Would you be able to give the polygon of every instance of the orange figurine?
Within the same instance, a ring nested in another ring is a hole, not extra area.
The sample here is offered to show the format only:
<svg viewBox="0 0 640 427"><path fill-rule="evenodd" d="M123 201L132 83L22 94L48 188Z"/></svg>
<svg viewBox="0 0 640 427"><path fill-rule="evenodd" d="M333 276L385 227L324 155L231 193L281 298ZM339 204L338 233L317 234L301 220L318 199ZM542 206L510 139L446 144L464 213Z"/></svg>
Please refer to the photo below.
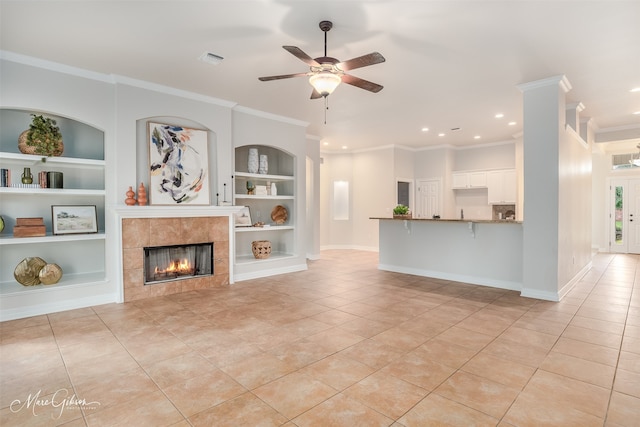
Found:
<svg viewBox="0 0 640 427"><path fill-rule="evenodd" d="M145 206L147 203L147 193L143 183L140 183L140 185L138 189L138 204L141 206Z"/></svg>
<svg viewBox="0 0 640 427"><path fill-rule="evenodd" d="M129 206L131 206L135 205L136 201L135 197L134 199L135 194L131 187L131 185L126 193L127 198L125 200L125 204Z"/></svg>

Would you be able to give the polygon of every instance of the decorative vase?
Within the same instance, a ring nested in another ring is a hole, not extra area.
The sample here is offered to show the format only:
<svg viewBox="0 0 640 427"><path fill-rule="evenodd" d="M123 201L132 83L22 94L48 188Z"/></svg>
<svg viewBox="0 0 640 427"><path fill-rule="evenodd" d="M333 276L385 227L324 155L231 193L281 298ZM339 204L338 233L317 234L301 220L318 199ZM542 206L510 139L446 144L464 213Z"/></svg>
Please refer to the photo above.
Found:
<svg viewBox="0 0 640 427"><path fill-rule="evenodd" d="M249 150L248 159L248 172L251 173L257 173L259 168L259 160L258 149L254 148L250 148Z"/></svg>
<svg viewBox="0 0 640 427"><path fill-rule="evenodd" d="M37 145L29 145L27 139L30 130L28 129L20 133L18 140L18 148L20 152L24 154L37 155L41 154L44 155L49 155L46 153L41 152ZM61 156L64 150L64 146L62 138L57 141L50 142L54 144L52 154L54 156ZM49 143L49 141L45 141L45 143Z"/></svg>
<svg viewBox="0 0 640 427"><path fill-rule="evenodd" d="M268 170L268 156L266 155L260 155L259 158L259 166L258 173L261 174L267 174Z"/></svg>
<svg viewBox="0 0 640 427"><path fill-rule="evenodd" d="M271 242L267 240L262 240L258 241L252 241L252 253L256 259L265 259L269 257L271 253L272 248L271 246Z"/></svg>
<svg viewBox="0 0 640 427"><path fill-rule="evenodd" d="M135 197L134 199L135 193L130 185L126 194L125 204L129 206L131 206L135 205L136 201Z"/></svg>
<svg viewBox="0 0 640 427"><path fill-rule="evenodd" d="M143 183L140 183L138 190L138 197L137 201L139 206L146 206L148 200L147 197L147 193Z"/></svg>
<svg viewBox="0 0 640 427"><path fill-rule="evenodd" d="M48 172L47 173L47 182L48 188L63 188L63 172L50 171Z"/></svg>
<svg viewBox="0 0 640 427"><path fill-rule="evenodd" d="M25 167L23 173L21 177L21 182L24 184L32 184L33 182L33 175L32 175L29 167Z"/></svg>
<svg viewBox="0 0 640 427"><path fill-rule="evenodd" d="M275 196L277 195L277 188L275 183L271 183L270 195Z"/></svg>
<svg viewBox="0 0 640 427"><path fill-rule="evenodd" d="M254 195L255 193L255 186L252 181L247 181L246 186L248 196L249 195Z"/></svg>

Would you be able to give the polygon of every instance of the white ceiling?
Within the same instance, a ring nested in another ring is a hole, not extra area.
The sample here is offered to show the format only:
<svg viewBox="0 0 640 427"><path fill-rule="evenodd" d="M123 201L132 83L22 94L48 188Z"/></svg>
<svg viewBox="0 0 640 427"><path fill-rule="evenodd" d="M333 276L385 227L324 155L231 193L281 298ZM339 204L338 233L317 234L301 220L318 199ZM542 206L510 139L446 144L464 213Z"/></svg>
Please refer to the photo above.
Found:
<svg viewBox="0 0 640 427"><path fill-rule="evenodd" d="M507 141L522 130L522 95L516 85L564 73L573 87L567 98L567 103L580 102L585 106L582 117L591 117L600 131L640 129L640 92L630 92L640 86L640 1L454 1L348 1L295 1L273 0L189 1L10 1L0 0L0 49L107 74L125 76L235 102L243 106L308 122L308 133L321 137L327 151L347 146L350 150L393 144L418 148L441 145L461 146ZM349 73L385 86L377 95L342 83L330 97L326 120L323 100L310 100L311 89L305 77L260 83L259 76L307 72L307 66L280 46L296 45L312 57L323 56L324 36L317 23L329 19L335 25L328 35L328 55L343 61L378 50L387 60L381 64L354 70ZM205 51L225 57L219 65L210 65L196 59ZM495 119L496 113L504 113L503 119Z"/></svg>

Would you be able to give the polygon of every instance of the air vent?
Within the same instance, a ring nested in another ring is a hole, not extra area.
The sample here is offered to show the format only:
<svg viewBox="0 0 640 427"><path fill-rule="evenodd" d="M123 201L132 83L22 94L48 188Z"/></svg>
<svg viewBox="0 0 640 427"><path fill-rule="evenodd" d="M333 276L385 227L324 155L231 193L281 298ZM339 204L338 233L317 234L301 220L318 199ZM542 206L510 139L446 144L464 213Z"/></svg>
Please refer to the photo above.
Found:
<svg viewBox="0 0 640 427"><path fill-rule="evenodd" d="M634 168L640 166L636 163L640 163L640 156L638 152L633 153L617 154L612 154L612 169L619 169Z"/></svg>
<svg viewBox="0 0 640 427"><path fill-rule="evenodd" d="M219 64L224 58L221 56L214 54L210 52L205 52L201 55L200 55L198 59L204 62L209 63L215 65Z"/></svg>

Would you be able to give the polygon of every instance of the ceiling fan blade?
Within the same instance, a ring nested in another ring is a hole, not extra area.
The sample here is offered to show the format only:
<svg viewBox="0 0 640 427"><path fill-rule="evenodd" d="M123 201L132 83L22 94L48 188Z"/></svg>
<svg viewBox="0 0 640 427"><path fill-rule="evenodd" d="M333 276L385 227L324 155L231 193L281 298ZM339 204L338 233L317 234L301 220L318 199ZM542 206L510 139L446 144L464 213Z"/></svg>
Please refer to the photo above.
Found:
<svg viewBox="0 0 640 427"><path fill-rule="evenodd" d="M321 65L303 51L299 48L295 46L283 46L283 48L307 64L307 65L317 67Z"/></svg>
<svg viewBox="0 0 640 427"><path fill-rule="evenodd" d="M336 67L344 71L347 71L363 67L380 63L385 62L385 58L381 54L377 52L372 53L355 58L336 64Z"/></svg>
<svg viewBox="0 0 640 427"><path fill-rule="evenodd" d="M383 86L354 76L345 74L341 76L342 82L376 93L383 89Z"/></svg>
<svg viewBox="0 0 640 427"><path fill-rule="evenodd" d="M322 98L322 96L319 92L314 89L313 89L312 93L310 97L310 99L317 99Z"/></svg>
<svg viewBox="0 0 640 427"><path fill-rule="evenodd" d="M279 75L273 76L261 77L257 78L261 81L267 81L283 79L306 76L309 74L307 73L297 73L295 74Z"/></svg>

